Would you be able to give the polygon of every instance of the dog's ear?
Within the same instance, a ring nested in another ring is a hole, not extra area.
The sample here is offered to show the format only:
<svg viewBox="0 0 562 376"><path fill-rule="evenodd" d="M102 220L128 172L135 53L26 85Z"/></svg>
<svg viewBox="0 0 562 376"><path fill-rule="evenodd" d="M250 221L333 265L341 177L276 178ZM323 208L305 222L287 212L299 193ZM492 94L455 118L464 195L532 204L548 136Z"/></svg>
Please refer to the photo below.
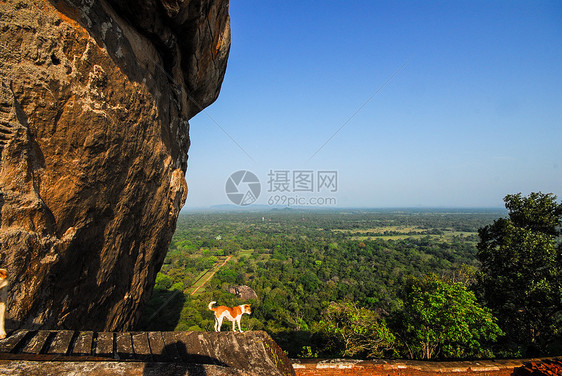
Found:
<svg viewBox="0 0 562 376"><path fill-rule="evenodd" d="M7 277L7 270L5 269L0 269L0 279L6 279Z"/></svg>

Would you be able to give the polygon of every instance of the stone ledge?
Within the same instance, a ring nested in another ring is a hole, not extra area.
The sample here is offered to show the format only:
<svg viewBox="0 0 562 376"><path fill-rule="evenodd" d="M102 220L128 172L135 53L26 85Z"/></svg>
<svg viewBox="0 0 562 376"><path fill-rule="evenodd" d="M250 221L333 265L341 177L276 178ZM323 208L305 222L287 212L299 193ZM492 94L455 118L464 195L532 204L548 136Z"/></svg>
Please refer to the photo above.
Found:
<svg viewBox="0 0 562 376"><path fill-rule="evenodd" d="M11 333L6 339L0 340L0 375L114 375L232 375L291 376L295 375L290 361L282 350L267 333L262 331L206 333L200 332L83 332L64 330L19 330Z"/></svg>
<svg viewBox="0 0 562 376"><path fill-rule="evenodd" d="M256 375L252 372L249 372L238 369L221 366L205 364L159 363L125 362L103 361L85 361L81 362L65 361L48 362L34 361L23 361L0 361L0 375L21 376L46 376L77 375L102 376L194 376L198 375L213 376L245 376Z"/></svg>

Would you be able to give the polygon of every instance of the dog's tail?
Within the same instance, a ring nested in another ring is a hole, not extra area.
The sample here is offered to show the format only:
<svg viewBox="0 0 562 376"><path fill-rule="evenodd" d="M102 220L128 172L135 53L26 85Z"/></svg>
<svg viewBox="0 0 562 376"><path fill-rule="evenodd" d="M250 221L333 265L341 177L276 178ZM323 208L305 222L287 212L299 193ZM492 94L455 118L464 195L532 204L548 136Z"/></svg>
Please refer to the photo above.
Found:
<svg viewBox="0 0 562 376"><path fill-rule="evenodd" d="M214 308L211 306L217 302L215 301L211 301L208 306L208 309L214 311L216 311L216 308Z"/></svg>

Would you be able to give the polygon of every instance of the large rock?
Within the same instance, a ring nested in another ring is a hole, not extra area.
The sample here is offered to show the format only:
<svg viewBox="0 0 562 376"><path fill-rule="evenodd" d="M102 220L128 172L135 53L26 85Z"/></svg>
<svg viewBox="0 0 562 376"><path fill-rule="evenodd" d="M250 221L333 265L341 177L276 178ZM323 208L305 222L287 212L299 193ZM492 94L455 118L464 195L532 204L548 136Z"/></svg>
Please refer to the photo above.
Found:
<svg viewBox="0 0 562 376"><path fill-rule="evenodd" d="M253 299L257 300L258 298L257 293L250 287L246 285L242 285L238 286L231 286L228 288L228 292L233 294L237 296L239 298L245 301Z"/></svg>
<svg viewBox="0 0 562 376"><path fill-rule="evenodd" d="M94 330L127 330L138 320L140 306L147 299L170 242L179 212L186 198L187 188L184 176L187 166L189 119L217 98L224 74L230 43L228 0L23 0L0 1L0 266L9 269L10 288L8 317L16 327L83 328Z"/></svg>

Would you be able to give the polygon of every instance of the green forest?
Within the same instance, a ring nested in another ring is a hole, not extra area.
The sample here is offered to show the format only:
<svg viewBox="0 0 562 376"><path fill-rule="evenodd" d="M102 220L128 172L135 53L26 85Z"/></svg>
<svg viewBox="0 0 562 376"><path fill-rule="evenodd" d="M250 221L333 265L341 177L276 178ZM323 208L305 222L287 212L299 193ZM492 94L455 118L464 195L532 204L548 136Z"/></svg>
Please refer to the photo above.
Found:
<svg viewBox="0 0 562 376"><path fill-rule="evenodd" d="M213 331L213 313L206 307L211 300L229 306L250 303L253 315L242 318L242 330L265 330L293 357L335 357L437 359L464 359L562 354L562 250L560 242L562 207L552 194L534 193L526 197L519 194L505 196L506 210L477 209L321 210L275 209L267 211L202 212L182 214L162 268L157 277L153 294L143 313L140 330ZM250 295L241 296L239 286L249 286ZM226 319L221 330L233 330Z"/></svg>

